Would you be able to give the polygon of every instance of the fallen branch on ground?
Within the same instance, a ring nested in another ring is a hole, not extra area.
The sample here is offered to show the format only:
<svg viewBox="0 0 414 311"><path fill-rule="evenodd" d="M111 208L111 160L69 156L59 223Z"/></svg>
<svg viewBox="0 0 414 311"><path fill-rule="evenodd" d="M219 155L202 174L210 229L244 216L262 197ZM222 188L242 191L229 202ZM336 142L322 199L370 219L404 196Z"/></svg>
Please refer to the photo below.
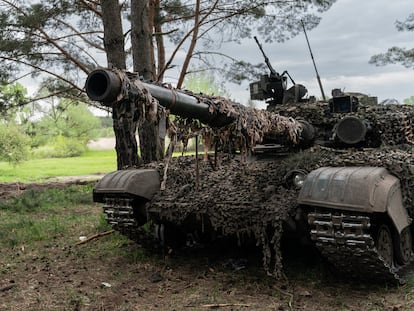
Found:
<svg viewBox="0 0 414 311"><path fill-rule="evenodd" d="M206 304L201 306L201 307L208 308L212 308L229 307L250 307L250 305L249 304L245 304L233 303L235 304L229 303L224 303L220 304Z"/></svg>
<svg viewBox="0 0 414 311"><path fill-rule="evenodd" d="M5 292L12 289L13 288L17 286L16 284L12 284L5 286L1 288L0 287L0 292Z"/></svg>
<svg viewBox="0 0 414 311"><path fill-rule="evenodd" d="M98 238L104 236L111 234L115 232L115 230L111 230L104 232L95 234L89 237L84 240L78 242L74 245L77 246L86 243L90 241Z"/></svg>

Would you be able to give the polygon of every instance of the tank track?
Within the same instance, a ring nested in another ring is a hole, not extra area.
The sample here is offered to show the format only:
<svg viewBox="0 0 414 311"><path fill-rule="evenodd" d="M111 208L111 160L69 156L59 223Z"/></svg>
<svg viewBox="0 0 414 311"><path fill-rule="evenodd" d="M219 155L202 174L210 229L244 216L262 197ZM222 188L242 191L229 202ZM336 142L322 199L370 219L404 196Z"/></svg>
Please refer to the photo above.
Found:
<svg viewBox="0 0 414 311"><path fill-rule="evenodd" d="M375 246L374 239L369 230L371 226L370 219L368 216L345 213L334 214L324 211L317 211L308 214L308 222L310 226L310 232L311 238L315 243L317 248L326 259L343 274L350 278L368 280L375 280L388 283L405 284L403 270L404 266L396 266L390 267L379 254Z"/></svg>
<svg viewBox="0 0 414 311"><path fill-rule="evenodd" d="M384 281L382 282L404 284L404 267L390 267L379 254L375 246L374 239L369 230L371 226L369 217L361 215L355 215L342 213L337 215L327 212L316 211L308 214L308 222L310 226L310 234L312 239L323 256L341 272L351 278L358 279ZM105 197L103 208L107 221L113 228L134 241L141 243L148 239L148 234L144 233L138 224L134 215L133 206L133 199L122 197Z"/></svg>
<svg viewBox="0 0 414 311"><path fill-rule="evenodd" d="M104 204L103 209L106 216L106 220L113 228L129 238L134 241L139 242L144 233L138 224L136 219L134 215L133 206L133 199L125 197L104 197Z"/></svg>

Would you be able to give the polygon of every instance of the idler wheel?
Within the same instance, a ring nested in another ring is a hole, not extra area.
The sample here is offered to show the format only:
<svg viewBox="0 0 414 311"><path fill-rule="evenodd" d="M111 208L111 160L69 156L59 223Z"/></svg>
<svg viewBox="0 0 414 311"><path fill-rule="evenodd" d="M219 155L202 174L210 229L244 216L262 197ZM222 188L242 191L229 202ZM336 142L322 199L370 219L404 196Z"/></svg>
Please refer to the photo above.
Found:
<svg viewBox="0 0 414 311"><path fill-rule="evenodd" d="M413 244L411 229L410 231L410 227L406 227L401 233L400 235L397 235L396 240L395 246L396 250L395 259L396 257L396 262L401 265L405 265L409 263L411 261L413 249L412 248L412 242Z"/></svg>
<svg viewBox="0 0 414 311"><path fill-rule="evenodd" d="M393 249L393 241L392 237L391 232L387 225L383 224L378 228L375 244L378 252L378 253L383 260L385 264L389 266L389 267L393 267L393 258L394 254Z"/></svg>

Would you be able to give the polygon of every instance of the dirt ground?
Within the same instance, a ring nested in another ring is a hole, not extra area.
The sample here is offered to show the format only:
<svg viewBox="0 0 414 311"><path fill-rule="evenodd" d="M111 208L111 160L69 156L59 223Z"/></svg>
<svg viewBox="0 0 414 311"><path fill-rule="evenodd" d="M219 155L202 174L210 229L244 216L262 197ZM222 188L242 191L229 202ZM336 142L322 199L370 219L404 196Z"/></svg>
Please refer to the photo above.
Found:
<svg viewBox="0 0 414 311"><path fill-rule="evenodd" d="M414 279L409 279L407 284L401 287L347 280L336 275L333 269L313 250L292 246L285 248L284 263L286 279L281 281L265 275L261 265L260 251L254 247L242 250L230 242L197 249L178 250L164 257L158 252L149 252L115 232L76 246L80 234L93 235L92 231L78 232L73 227L73 236L53 237L46 241L29 247L20 246L4 250L6 256L0 256L0 310L189 310L394 310L414 310ZM60 217L69 217L69 213L84 213L100 218L101 207L94 205L64 212ZM3 199L6 193L24 191L23 186L1 184L0 191ZM66 186L66 182L49 182L49 186Z"/></svg>

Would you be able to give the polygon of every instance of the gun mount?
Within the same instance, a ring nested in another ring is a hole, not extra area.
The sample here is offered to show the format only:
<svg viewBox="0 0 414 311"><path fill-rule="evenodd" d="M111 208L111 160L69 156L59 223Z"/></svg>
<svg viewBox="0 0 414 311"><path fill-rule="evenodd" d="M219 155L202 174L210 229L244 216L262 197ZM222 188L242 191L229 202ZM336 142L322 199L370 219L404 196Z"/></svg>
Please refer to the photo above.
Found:
<svg viewBox="0 0 414 311"><path fill-rule="evenodd" d="M285 104L291 102L295 103L300 102L302 98L307 94L307 90L303 85L297 84L294 81L287 71L280 74L273 68L269 60L256 36L254 38L265 60L265 62L270 72L269 74L260 75L260 80L255 82L250 83L250 98L253 100L266 100L266 103L270 106ZM287 89L287 76L293 84L293 86Z"/></svg>

